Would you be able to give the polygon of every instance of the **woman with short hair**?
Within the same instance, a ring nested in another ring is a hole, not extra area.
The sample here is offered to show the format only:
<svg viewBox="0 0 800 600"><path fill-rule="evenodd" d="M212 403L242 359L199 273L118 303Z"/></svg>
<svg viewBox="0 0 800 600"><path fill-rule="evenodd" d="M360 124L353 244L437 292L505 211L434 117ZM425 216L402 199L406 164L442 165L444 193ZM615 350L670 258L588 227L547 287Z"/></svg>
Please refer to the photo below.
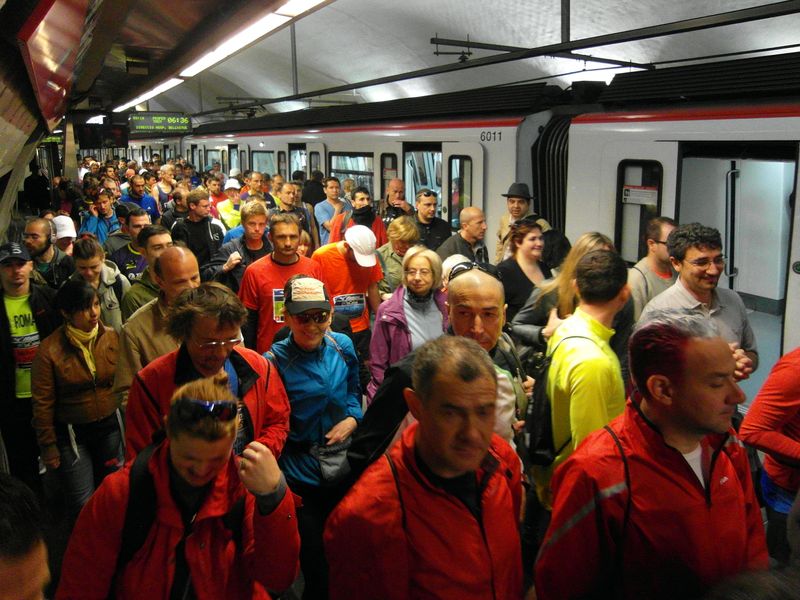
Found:
<svg viewBox="0 0 800 600"><path fill-rule="evenodd" d="M403 274L402 283L387 300L380 305L377 311L370 344L370 370L371 378L367 386L367 400L369 404L383 380L385 372L390 366L427 341L437 338L445 332L448 326L448 318L445 293L441 291L442 271L442 261L435 252L423 246L415 246L405 253L402 264ZM403 218L392 220L392 225Z"/></svg>
<svg viewBox="0 0 800 600"><path fill-rule="evenodd" d="M378 285L382 301L388 300L402 282L403 278L403 259L410 248L419 243L420 233L415 221L412 217L402 216L392 220L387 229L388 242L378 248L377 252L384 272L384 277Z"/></svg>
<svg viewBox="0 0 800 600"><path fill-rule="evenodd" d="M66 281L56 294L55 304L66 322L41 343L31 368L33 421L43 461L47 469L56 471L62 480L68 512L75 517L97 487L107 475L117 470L122 465L122 422L117 398L112 392L120 340L114 330L100 322L100 297L97 289L82 280Z"/></svg>

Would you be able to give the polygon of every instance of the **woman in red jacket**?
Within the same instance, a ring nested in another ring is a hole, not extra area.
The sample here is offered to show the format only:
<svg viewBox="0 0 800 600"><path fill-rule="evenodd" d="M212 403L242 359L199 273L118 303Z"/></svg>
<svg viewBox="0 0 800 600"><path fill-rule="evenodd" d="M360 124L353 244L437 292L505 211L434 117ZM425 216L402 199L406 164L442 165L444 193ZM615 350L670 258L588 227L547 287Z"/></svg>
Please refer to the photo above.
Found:
<svg viewBox="0 0 800 600"><path fill-rule="evenodd" d="M155 493L155 505L148 533L138 548L131 549L125 514L147 500L144 494L131 498L131 489L143 490L139 473L134 484L131 473L138 468L136 461L106 479L82 511L66 551L57 599L146 598L153 600L176 598L213 599L269 599L267 589L280 590L287 588L297 576L299 543L293 500L272 452L260 442L251 442L238 459L233 456L232 449L239 421L236 398L229 393L225 373L211 378L196 380L176 390L166 422L166 440L156 446L146 463L146 472L152 480L150 487ZM130 552L130 559L118 559L123 546Z"/></svg>

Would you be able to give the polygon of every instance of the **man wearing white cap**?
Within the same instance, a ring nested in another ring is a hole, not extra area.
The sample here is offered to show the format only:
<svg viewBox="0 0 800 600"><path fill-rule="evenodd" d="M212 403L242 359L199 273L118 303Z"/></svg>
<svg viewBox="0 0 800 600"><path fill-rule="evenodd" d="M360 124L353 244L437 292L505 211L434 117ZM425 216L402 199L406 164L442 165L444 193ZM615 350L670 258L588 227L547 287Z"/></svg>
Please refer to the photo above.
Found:
<svg viewBox="0 0 800 600"><path fill-rule="evenodd" d="M236 178L230 178L226 183L224 187L224 192L227 197L227 199L217 204L216 206L219 217L225 225L228 230L232 229L240 225L241 221L240 210L240 198L239 191L241 186Z"/></svg>
<svg viewBox="0 0 800 600"><path fill-rule="evenodd" d="M323 246L314 252L312 259L319 263L322 271L322 279L332 299L335 312L349 317L356 349L359 356L362 391L369 379L367 364L369 353L370 332L369 325L369 311L376 312L380 302L378 283L384 275L376 257L376 239L374 233L367 226L356 225L345 230L345 240Z"/></svg>
<svg viewBox="0 0 800 600"><path fill-rule="evenodd" d="M74 222L71 217L64 215L59 215L53 218L53 223L56 227L56 246L63 252L69 256L72 256L72 251L73 243L77 236Z"/></svg>

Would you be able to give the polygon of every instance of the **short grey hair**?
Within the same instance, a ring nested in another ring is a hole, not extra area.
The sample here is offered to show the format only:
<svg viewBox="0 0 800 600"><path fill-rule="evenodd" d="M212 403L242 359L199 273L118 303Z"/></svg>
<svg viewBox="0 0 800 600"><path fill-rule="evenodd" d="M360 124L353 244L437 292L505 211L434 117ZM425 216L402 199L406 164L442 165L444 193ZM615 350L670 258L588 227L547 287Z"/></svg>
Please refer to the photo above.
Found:
<svg viewBox="0 0 800 600"><path fill-rule="evenodd" d="M417 350L412 369L412 385L417 395L424 401L432 396L433 381L440 372L447 372L455 374L462 382L469 383L481 377L489 378L497 385L497 377L494 364L486 351L474 340L458 336L445 335L426 343Z"/></svg>

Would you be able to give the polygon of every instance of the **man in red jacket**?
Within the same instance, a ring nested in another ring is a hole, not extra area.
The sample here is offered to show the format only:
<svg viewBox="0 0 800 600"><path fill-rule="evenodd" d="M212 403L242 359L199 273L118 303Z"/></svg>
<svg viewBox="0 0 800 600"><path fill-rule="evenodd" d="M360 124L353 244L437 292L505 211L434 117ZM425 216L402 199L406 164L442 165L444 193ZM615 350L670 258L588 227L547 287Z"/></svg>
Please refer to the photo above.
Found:
<svg viewBox="0 0 800 600"><path fill-rule="evenodd" d="M731 417L744 396L735 379L736 364L728 345L705 316L679 310L653 311L631 338L629 348L631 373L638 393L629 401L624 413L585 439L569 459L556 470L553 480L554 501L552 519L536 564L536 590L539 600L585 597L598 597L668 599L702 597L715 583L743 571L768 568L768 558L760 510L753 489L746 452L731 427Z"/></svg>
<svg viewBox="0 0 800 600"><path fill-rule="evenodd" d="M493 432L497 382L494 365L488 354L473 340L445 335L422 346L416 353L412 374L413 389L405 388L405 400L417 422L406 429L401 439L386 455L371 465L329 517L325 534L326 555L330 566L330 600L345 599L399 600L408 598L517 599L523 594L520 543L517 529L522 491L520 462L512 448Z"/></svg>
<svg viewBox="0 0 800 600"><path fill-rule="evenodd" d="M290 408L285 390L279 376L261 355L242 346L241 328L246 319L247 309L229 288L215 282L206 282L198 288L184 291L173 303L168 314L168 333L182 343L178 349L151 362L134 377L129 393L126 415L126 462L132 459L151 442L153 434L162 429L164 416L168 413L173 392L182 385L199 378L212 377L223 370L227 373L230 390L239 400L240 427L233 447L237 456L249 442L256 440L267 446L277 459L288 435Z"/></svg>

